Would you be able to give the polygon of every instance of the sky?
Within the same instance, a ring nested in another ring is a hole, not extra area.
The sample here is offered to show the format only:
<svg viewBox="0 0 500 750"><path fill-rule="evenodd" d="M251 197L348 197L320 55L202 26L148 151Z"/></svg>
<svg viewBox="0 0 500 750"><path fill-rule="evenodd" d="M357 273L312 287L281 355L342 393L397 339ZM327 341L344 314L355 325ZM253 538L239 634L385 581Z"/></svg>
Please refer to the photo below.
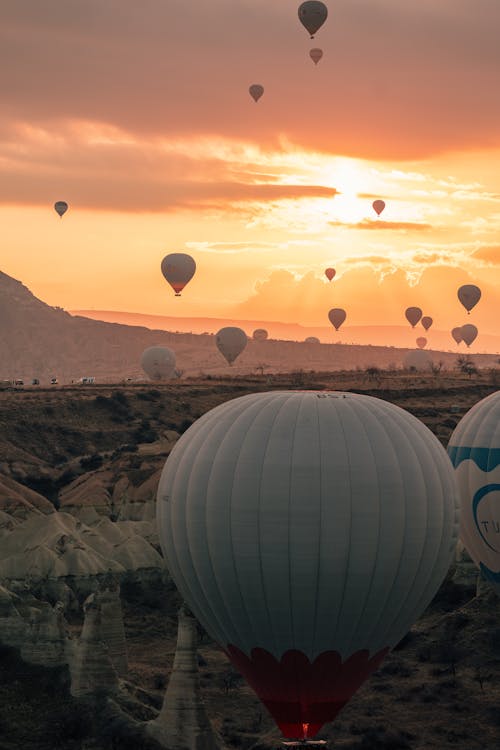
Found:
<svg viewBox="0 0 500 750"><path fill-rule="evenodd" d="M471 321L484 333L498 334L500 315L500 5L497 0L434 0L340 0L327 2L330 16L312 41L297 19L298 3L290 0L141 0L19 0L2 5L0 31L0 215L2 237L0 269L22 281L43 301L69 309L119 310L167 315L289 320L307 325L325 324L330 307L346 307L348 325L404 325L404 308L417 305L443 330ZM161 260L168 252L187 252L196 259L198 273L177 299L159 272ZM457 300L456 289L463 283L478 283L484 295L469 317ZM252 82L264 85L264 96L256 104L247 93ZM61 220L52 209L55 200L66 200L71 207ZM323 48L323 58L316 67L309 57L311 47ZM387 205L378 218L371 203L381 197ZM326 267L335 267L337 276L330 284L323 274Z"/></svg>

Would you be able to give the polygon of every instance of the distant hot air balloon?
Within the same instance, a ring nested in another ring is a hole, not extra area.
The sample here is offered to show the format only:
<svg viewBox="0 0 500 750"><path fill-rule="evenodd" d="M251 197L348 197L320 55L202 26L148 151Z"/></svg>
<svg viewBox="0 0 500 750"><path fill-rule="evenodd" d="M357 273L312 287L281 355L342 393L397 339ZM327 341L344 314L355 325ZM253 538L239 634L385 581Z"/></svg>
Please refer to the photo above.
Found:
<svg viewBox="0 0 500 750"><path fill-rule="evenodd" d="M388 401L354 393L294 391L250 394L224 403L201 416L177 441L163 469L157 494L157 528L169 571L187 605L264 703L286 738L313 738L325 722L331 722L371 672L378 668L387 652L401 640L435 595L452 561L458 530L458 494L453 467L440 442L421 421Z"/></svg>
<svg viewBox="0 0 500 750"><path fill-rule="evenodd" d="M264 88L262 85L258 84L252 84L249 88L249 92L251 96L254 100L256 102L261 98L264 92Z"/></svg>
<svg viewBox="0 0 500 750"><path fill-rule="evenodd" d="M478 331L477 327L471 324L466 324L461 327L461 331L462 339L468 347L472 344L478 335Z"/></svg>
<svg viewBox="0 0 500 750"><path fill-rule="evenodd" d="M254 340L261 341L267 340L268 336L268 331L264 329L257 329L253 331L253 335L252 335Z"/></svg>
<svg viewBox="0 0 500 750"><path fill-rule="evenodd" d="M308 0L300 5L298 9L298 16L300 21L309 33L312 39L315 33L319 30L326 20L328 15L328 9L324 3L314 0Z"/></svg>
<svg viewBox="0 0 500 750"><path fill-rule="evenodd" d="M419 349L424 349L427 344L427 339L424 337L419 337L416 339L416 343Z"/></svg>
<svg viewBox="0 0 500 750"><path fill-rule="evenodd" d="M310 50L309 54L315 65L317 65L323 56L323 52L322 49L318 48L314 48Z"/></svg>
<svg viewBox="0 0 500 750"><path fill-rule="evenodd" d="M433 323L433 319L429 316L425 316L421 318L421 323L424 328L426 331L431 327Z"/></svg>
<svg viewBox="0 0 500 750"><path fill-rule="evenodd" d="M380 199L376 199L372 204L372 206L378 217L382 213L386 205L384 201Z"/></svg>
<svg viewBox="0 0 500 750"><path fill-rule="evenodd" d="M469 314L471 309L477 304L481 297L481 290L476 285L469 284L461 286L458 290L457 295L459 300L466 309Z"/></svg>
<svg viewBox="0 0 500 750"><path fill-rule="evenodd" d="M320 344L320 339L314 336L310 336L305 338L305 342L308 343Z"/></svg>
<svg viewBox="0 0 500 750"><path fill-rule="evenodd" d="M247 344L247 337L245 333L241 328L229 326L219 330L216 335L216 345L229 364L232 364L245 348Z"/></svg>
<svg viewBox="0 0 500 750"><path fill-rule="evenodd" d="M160 380L169 379L175 376L176 357L173 351L166 347L158 346L154 346L146 349L141 356L141 366L148 376L153 380Z"/></svg>
<svg viewBox="0 0 500 750"><path fill-rule="evenodd" d="M180 293L193 276L196 270L196 264L194 260L190 255L183 253L171 253L164 257L161 264L161 270L163 275L175 292L175 296L181 296Z"/></svg>
<svg viewBox="0 0 500 750"><path fill-rule="evenodd" d="M462 328L460 327L456 327L452 329L451 334L457 344L461 343L463 339L462 334Z"/></svg>
<svg viewBox="0 0 500 750"><path fill-rule="evenodd" d="M403 362L404 368L408 370L426 371L430 371L433 363L431 357L428 352L422 349L415 349L409 351L404 357Z"/></svg>
<svg viewBox="0 0 500 750"><path fill-rule="evenodd" d="M336 273L335 269L333 268L328 268L325 270L325 274L329 281L330 281L335 277Z"/></svg>
<svg viewBox="0 0 500 750"><path fill-rule="evenodd" d="M68 203L64 201L56 201L54 205L54 209L61 219L63 215L68 209Z"/></svg>
<svg viewBox="0 0 500 750"><path fill-rule="evenodd" d="M450 438L448 452L455 469L461 498L461 514L460 537L469 554L484 576L500 595L500 536L499 532L500 512L500 391L496 391L474 405L461 419Z"/></svg>
<svg viewBox="0 0 500 750"><path fill-rule="evenodd" d="M405 312L405 316L408 321L411 325L413 329L420 320L422 316L422 310L417 307L408 307Z"/></svg>
<svg viewBox="0 0 500 750"><path fill-rule="evenodd" d="M329 320L336 330L338 330L346 319L346 313L344 309L338 308L334 308L329 311L328 316Z"/></svg>

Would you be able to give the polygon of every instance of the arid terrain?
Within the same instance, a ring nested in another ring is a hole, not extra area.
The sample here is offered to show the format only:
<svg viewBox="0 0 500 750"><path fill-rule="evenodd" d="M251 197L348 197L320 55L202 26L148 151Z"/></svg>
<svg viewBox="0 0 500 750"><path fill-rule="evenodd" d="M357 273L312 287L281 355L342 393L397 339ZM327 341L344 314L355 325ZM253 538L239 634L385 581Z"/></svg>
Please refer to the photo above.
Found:
<svg viewBox="0 0 500 750"><path fill-rule="evenodd" d="M93 696L73 697L66 665L31 652L26 646L2 646L0 677L0 750L157 748L140 728L158 714L172 665L176 638L176 614L180 601L161 560L154 525L154 497L159 474L174 441L196 418L219 403L246 393L275 389L329 389L362 392L389 400L419 417L445 445L458 420L474 403L497 389L497 371L469 377L457 374L425 375L384 372L311 374L298 372L286 375L184 380L172 384L85 386L20 389L0 392L0 594L0 632L10 616L9 594L19 610L49 602L49 610L63 598L67 642L78 643L83 621L82 603L110 569L120 583L129 667L111 701L104 689ZM432 605L409 634L321 736L343 750L478 748L496 749L500 743L500 598L483 586L476 597L476 573L470 562L453 567ZM277 746L280 737L269 716L230 665L219 648L205 637L199 647L201 686L211 720L227 748L268 748ZM14 567L8 544L14 533L24 550Z"/></svg>

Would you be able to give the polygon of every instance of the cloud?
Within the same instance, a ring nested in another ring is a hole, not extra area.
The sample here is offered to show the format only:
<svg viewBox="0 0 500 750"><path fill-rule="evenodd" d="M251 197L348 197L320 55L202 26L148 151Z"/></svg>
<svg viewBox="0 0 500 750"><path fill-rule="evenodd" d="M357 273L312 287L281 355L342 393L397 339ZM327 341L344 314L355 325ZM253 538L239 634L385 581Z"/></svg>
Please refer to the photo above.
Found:
<svg viewBox="0 0 500 750"><path fill-rule="evenodd" d="M500 246L484 246L474 251L473 257L488 264L500 266Z"/></svg>
<svg viewBox="0 0 500 750"><path fill-rule="evenodd" d="M363 219L362 221L354 223L338 222L339 221L328 222L332 226L344 226L351 229L372 230L385 230L408 231L427 231L433 229L432 225L425 223L397 221L390 221Z"/></svg>

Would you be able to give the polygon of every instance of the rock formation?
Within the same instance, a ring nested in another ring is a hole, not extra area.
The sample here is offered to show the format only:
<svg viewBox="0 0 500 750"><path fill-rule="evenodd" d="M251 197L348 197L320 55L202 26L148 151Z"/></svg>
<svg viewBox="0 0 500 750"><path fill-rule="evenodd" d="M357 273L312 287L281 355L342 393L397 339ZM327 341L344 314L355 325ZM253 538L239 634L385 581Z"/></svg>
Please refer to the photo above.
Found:
<svg viewBox="0 0 500 750"><path fill-rule="evenodd" d="M114 692L118 689L118 676L112 664L107 646L102 640L102 610L98 600L93 593L87 599L84 604L85 618L83 627L79 642L75 647L71 666L71 693L75 698L94 694L99 691Z"/></svg>
<svg viewBox="0 0 500 750"><path fill-rule="evenodd" d="M100 607L100 639L106 645L109 658L118 676L123 677L128 673L127 651L119 584L115 579L109 576L103 587L93 595L95 604Z"/></svg>

